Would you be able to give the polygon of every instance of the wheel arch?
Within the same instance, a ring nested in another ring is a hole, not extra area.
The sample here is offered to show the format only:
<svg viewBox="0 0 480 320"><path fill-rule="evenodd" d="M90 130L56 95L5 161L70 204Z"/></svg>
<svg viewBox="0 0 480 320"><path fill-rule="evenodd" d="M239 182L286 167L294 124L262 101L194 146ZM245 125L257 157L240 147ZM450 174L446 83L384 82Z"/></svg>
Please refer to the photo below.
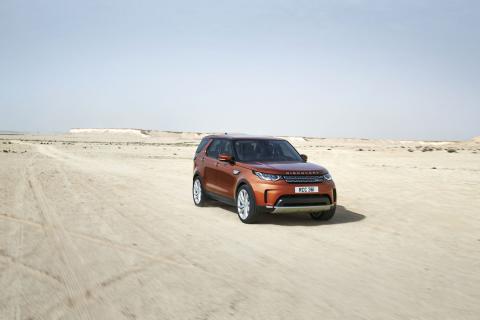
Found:
<svg viewBox="0 0 480 320"><path fill-rule="evenodd" d="M256 201L255 194L252 187L249 182L245 179L240 179L237 183L235 190L234 198L235 200L235 204L237 201L237 197L238 191L241 187L246 185L250 190L254 201L256 205Z"/></svg>
<svg viewBox="0 0 480 320"><path fill-rule="evenodd" d="M196 177L199 177L202 181L202 176L200 174L199 170L195 170L193 175L193 179L191 180L195 180Z"/></svg>

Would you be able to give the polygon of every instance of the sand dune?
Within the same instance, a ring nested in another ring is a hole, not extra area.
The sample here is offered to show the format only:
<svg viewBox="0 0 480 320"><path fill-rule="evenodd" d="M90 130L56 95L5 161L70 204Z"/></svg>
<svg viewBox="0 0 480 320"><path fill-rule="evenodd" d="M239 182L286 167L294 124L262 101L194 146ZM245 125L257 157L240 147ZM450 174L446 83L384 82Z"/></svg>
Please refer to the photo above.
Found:
<svg viewBox="0 0 480 320"><path fill-rule="evenodd" d="M311 160L329 168L337 183L340 208L335 218L327 223L318 223L299 215L266 216L256 225L242 225L233 210L213 202L206 208L196 208L191 199L192 155L202 133L102 131L76 131L63 135L38 135L0 136L0 306L0 319L436 319L478 319L480 312L480 145L478 139L464 142L436 142L351 139L289 138L296 147Z"/></svg>

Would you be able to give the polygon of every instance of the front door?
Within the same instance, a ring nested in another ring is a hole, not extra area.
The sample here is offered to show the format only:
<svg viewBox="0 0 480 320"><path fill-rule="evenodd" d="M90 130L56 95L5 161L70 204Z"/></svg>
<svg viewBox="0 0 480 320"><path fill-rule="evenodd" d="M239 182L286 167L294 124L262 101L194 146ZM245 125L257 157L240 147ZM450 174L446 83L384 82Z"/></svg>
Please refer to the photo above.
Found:
<svg viewBox="0 0 480 320"><path fill-rule="evenodd" d="M225 197L232 199L234 198L234 192L236 177L233 173L233 170L237 167L233 163L219 161L216 167L218 179L218 188L219 194ZM233 146L231 140L225 140L224 147L221 154L233 155Z"/></svg>
<svg viewBox="0 0 480 320"><path fill-rule="evenodd" d="M233 200L234 196L235 177L233 174L234 165L226 162L222 162L218 160L218 154L233 154L232 141L225 139L215 139L210 145L207 150L205 173L205 185L208 191L224 197L227 197Z"/></svg>

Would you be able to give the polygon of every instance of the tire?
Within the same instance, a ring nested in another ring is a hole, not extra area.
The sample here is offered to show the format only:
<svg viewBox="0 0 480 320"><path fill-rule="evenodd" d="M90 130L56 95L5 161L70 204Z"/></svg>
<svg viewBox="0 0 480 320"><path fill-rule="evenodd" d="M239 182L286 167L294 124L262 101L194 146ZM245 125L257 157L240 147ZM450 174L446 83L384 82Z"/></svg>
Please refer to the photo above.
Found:
<svg viewBox="0 0 480 320"><path fill-rule="evenodd" d="M249 224L253 223L257 221L260 214L256 207L256 203L255 198L251 189L248 185L243 185L238 189L236 199L238 218L244 223Z"/></svg>
<svg viewBox="0 0 480 320"><path fill-rule="evenodd" d="M314 220L323 221L327 221L331 219L334 215L336 210L336 205L334 205L331 209L327 211L323 211L315 213L310 213L311 218Z"/></svg>
<svg viewBox="0 0 480 320"><path fill-rule="evenodd" d="M205 193L202 181L200 177L196 176L193 181L192 189L192 193L193 201L195 205L200 207L204 206L207 199L207 197Z"/></svg>

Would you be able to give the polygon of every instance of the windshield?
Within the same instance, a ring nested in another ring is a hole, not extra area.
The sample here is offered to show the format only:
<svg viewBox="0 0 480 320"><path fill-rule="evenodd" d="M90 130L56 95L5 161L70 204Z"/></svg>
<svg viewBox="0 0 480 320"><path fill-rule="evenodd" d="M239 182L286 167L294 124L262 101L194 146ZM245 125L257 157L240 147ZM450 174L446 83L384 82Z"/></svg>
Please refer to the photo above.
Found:
<svg viewBox="0 0 480 320"><path fill-rule="evenodd" d="M235 141L234 146L236 154L236 160L243 162L278 162L299 161L303 161L303 160L298 153L290 143L284 140L265 140L239 140Z"/></svg>

